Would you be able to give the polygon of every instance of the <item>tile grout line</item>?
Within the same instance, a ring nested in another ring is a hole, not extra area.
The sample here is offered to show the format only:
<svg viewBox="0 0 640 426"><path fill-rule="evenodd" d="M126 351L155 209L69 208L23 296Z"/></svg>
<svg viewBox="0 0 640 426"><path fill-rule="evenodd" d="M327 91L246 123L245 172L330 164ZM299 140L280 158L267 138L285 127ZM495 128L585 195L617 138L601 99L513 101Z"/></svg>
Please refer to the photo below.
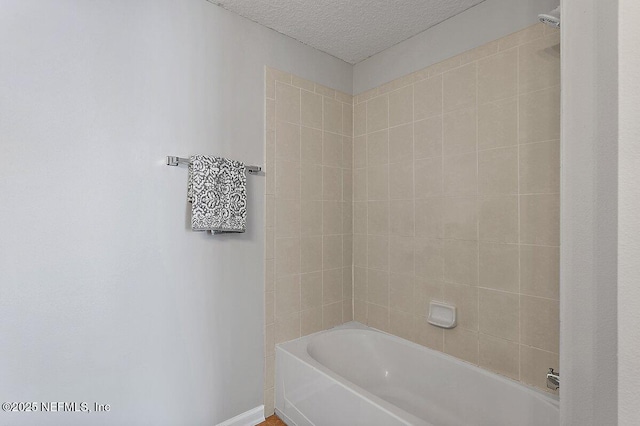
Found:
<svg viewBox="0 0 640 426"><path fill-rule="evenodd" d="M355 223L356 217L355 212L356 208L355 203L354 190L353 185L355 180L356 152L356 129L356 110L355 103L356 97L352 95L351 100L351 202L351 263L349 266L351 269L351 317L354 322L356 318L356 279L354 271L355 271L355 230L356 228Z"/></svg>
<svg viewBox="0 0 640 426"><path fill-rule="evenodd" d="M413 340L417 343L418 339L420 326L419 313L416 315L415 302L417 295L416 258L416 221L417 213L416 208L415 185L415 114L416 116L415 108L416 98L415 81L411 85L412 108L411 121L411 161L410 163L412 168L411 179L411 204L413 211L412 247L414 260L413 264L412 285L411 318L413 336Z"/></svg>
<svg viewBox="0 0 640 426"><path fill-rule="evenodd" d="M476 118L475 123L475 140L476 170L476 186L475 190L476 200L476 251L476 276L477 316L478 320L477 349L477 357L476 361L478 366L480 365L480 295L479 287L480 277L480 209L479 186L479 156L478 152L479 126L479 84L480 80L479 76L478 61L474 61L475 69L476 96L475 109L475 114Z"/></svg>
<svg viewBox="0 0 640 426"><path fill-rule="evenodd" d="M264 119L265 123L264 130L264 158L265 170L267 167L267 113L266 115L268 101L267 90L268 85L269 85L267 68L265 68L264 84L265 86L265 100L263 105L264 109ZM267 370L266 366L267 352L267 341L266 337L267 333L267 324L265 319L263 326L263 349L264 353L263 376L263 400L266 400L266 394L268 390L266 386L266 380ZM264 283L263 294L263 299L264 309L266 313L266 298L267 288L266 265L267 261L265 256L265 270L263 279ZM266 236L267 222L266 218L268 208L266 198L267 200L266 189L265 191L265 252L266 254L266 245L268 244ZM274 323L275 321L275 292L274 294L273 301L274 309ZM274 198L274 211L275 209L275 196Z"/></svg>
<svg viewBox="0 0 640 426"><path fill-rule="evenodd" d="M299 225L299 260L298 287L299 291L298 300L299 321L298 328L299 328L298 337L302 336L302 249L302 209L302 149L302 89L298 89L299 93L299 108L298 112L299 130L298 146L299 150L298 160L300 165L299 184L299 209L298 213Z"/></svg>
<svg viewBox="0 0 640 426"><path fill-rule="evenodd" d="M391 307L390 298L391 290L390 292L391 282L391 234L390 230L391 224L391 213L390 190L389 167L389 161L391 148L390 147L390 139L389 135L390 123L390 98L389 93L386 93L387 113L387 124L386 128L387 138L387 155L386 159L387 175L386 181L387 187L387 197L386 201L387 207L387 239L388 243L387 248L387 261L388 265L387 282L387 328L391 334Z"/></svg>
<svg viewBox="0 0 640 426"><path fill-rule="evenodd" d="M522 299L521 278L521 207L520 168L520 95L520 56L520 44L517 48L516 75L516 127L517 149L516 153L517 159L517 206L518 242L517 250L518 252L518 338L518 380L521 380L522 374L522 355L521 351L522 333L522 315L521 310L522 306L521 299Z"/></svg>
<svg viewBox="0 0 640 426"><path fill-rule="evenodd" d="M324 266L325 268L324 249L325 234L324 223L324 211L325 197L324 193L325 189L325 166L324 162L325 146L325 99L324 95L321 95L321 128L322 126L321 135L321 157L320 162L321 174L320 173L321 180L321 201L320 205L321 235L321 273L320 271L321 279L320 315L320 326L321 330L324 329L324 303L325 283L324 276L325 278Z"/></svg>
<svg viewBox="0 0 640 426"><path fill-rule="evenodd" d="M440 124L441 134L441 147L440 154L441 176L440 188L443 199L445 194L444 185L444 169L445 165L444 160L444 148L445 144L444 127L444 79L445 81L444 73L440 74L441 96ZM442 281L440 284L440 296L444 302L445 298L445 261L444 252L445 248L444 229L444 201L442 204L440 218L441 222L442 242L440 246L442 261ZM446 353L446 333L444 329L441 331L442 337L442 349L443 353Z"/></svg>
<svg viewBox="0 0 640 426"><path fill-rule="evenodd" d="M277 212L278 214L277 203L278 195L276 178L277 174L277 134L276 129L277 115L277 81L274 80L273 87L274 85L273 120L273 133L274 137L273 144L273 155L274 187L274 198L276 206L275 208L276 216L276 223L274 223L273 238L274 264L277 265L276 234ZM278 302L277 281L277 267L274 270L274 353L275 351L275 346L277 339L278 330L277 321L277 312L276 307Z"/></svg>
<svg viewBox="0 0 640 426"><path fill-rule="evenodd" d="M276 125L277 119L276 115L277 107L277 85L274 79L273 84L274 95L273 102L273 121L274 119L273 128L273 165L272 169L274 174L273 178L274 182L274 186L273 190L274 194L274 219L273 236L274 276L273 289L274 299L273 303L274 313L273 340L273 351L275 356L275 346L277 338L277 323L276 310L278 293L276 288L277 274L275 265L277 264L276 257L276 239L277 205L276 177L277 173L276 168L276 160L277 140ZM266 391L268 392L273 388L270 388ZM270 347L268 351L272 351Z"/></svg>
<svg viewBox="0 0 640 426"><path fill-rule="evenodd" d="M364 238L365 264L364 272L365 286L365 293L364 298L365 308L364 319L366 325L369 325L369 303L368 305L369 295L368 268L369 265L368 260L368 229L369 215L368 192L367 171L369 166L368 151L369 140L368 125L368 121L367 117L368 113L368 101L366 101L364 105L364 125L365 145L364 162L365 166L364 171L364 200L366 207L366 223L364 224L365 230Z"/></svg>

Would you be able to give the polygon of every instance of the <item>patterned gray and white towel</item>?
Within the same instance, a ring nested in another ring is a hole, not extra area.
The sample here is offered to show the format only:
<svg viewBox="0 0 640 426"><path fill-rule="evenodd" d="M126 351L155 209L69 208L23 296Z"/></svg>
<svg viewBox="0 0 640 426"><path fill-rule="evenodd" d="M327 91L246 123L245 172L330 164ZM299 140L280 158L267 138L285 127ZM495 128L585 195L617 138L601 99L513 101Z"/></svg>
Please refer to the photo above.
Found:
<svg viewBox="0 0 640 426"><path fill-rule="evenodd" d="M211 231L215 233L238 232L246 232L246 171L244 163L223 158L200 155L190 156L190 163L188 169L189 180L188 185L188 200L192 205L192 212L191 223L193 231Z"/></svg>

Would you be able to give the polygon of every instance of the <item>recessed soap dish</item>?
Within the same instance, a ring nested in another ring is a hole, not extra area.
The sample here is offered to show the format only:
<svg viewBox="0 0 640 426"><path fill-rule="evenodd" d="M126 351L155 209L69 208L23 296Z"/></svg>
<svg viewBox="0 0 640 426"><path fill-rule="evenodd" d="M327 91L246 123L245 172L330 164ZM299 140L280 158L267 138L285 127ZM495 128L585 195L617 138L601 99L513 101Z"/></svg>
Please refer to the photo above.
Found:
<svg viewBox="0 0 640 426"><path fill-rule="evenodd" d="M456 325L456 307L454 306L439 302L431 301L429 305L429 312L427 320L430 324L443 328L448 329L454 328Z"/></svg>

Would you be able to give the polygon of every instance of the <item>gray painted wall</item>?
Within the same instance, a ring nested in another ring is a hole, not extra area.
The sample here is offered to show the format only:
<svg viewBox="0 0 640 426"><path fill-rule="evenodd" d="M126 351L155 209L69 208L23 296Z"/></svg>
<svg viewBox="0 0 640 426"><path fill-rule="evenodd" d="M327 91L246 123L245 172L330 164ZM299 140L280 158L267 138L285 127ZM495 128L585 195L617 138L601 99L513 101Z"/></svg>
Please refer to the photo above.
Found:
<svg viewBox="0 0 640 426"><path fill-rule="evenodd" d="M640 275L640 222L638 214L640 210L640 192L638 191L640 155L640 87L638 79L640 75L640 29L637 24L640 20L640 3L636 0L620 0L619 9L619 107L619 180L618 184L619 198L618 247L619 251L618 266L618 337L619 341L618 362L619 409L618 414L619 424L632 426L640 423L640 345L640 287L638 283Z"/></svg>
<svg viewBox="0 0 640 426"><path fill-rule="evenodd" d="M618 194L618 117L617 2L603 2L599 0L563 0L562 21L562 162L561 229L561 335L560 362L561 384L561 416L563 425L615 425L617 417L617 318Z"/></svg>
<svg viewBox="0 0 640 426"><path fill-rule="evenodd" d="M54 413L0 413L0 423L16 425L205 425L210 426L262 404L264 267L263 176L249 176L249 231L244 235L210 236L187 229L186 169L164 166L165 155L218 154L260 165L264 160L264 64L346 91L351 92L352 66L224 10L204 0L115 0L104 2L28 0L0 1L0 138L3 158L0 173L0 401L79 401L110 403L112 412L100 414Z"/></svg>

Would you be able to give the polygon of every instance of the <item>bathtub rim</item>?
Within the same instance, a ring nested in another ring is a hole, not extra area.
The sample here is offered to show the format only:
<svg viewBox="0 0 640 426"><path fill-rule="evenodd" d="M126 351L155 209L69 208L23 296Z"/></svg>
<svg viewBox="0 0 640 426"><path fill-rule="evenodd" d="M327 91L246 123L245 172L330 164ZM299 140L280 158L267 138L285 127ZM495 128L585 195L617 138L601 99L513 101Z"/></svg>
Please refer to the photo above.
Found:
<svg viewBox="0 0 640 426"><path fill-rule="evenodd" d="M295 358L318 373L334 381L343 388L356 396L364 399L389 415L403 422L420 426L436 426L431 423L412 414L379 397L358 385L348 380L322 364L310 355L307 351L307 347L309 342L313 337L334 331L343 330L366 330L380 332L388 334L355 321L351 321L337 326L330 329L324 330L289 341L276 344L276 353L280 350ZM278 367L278 360L276 356L276 370ZM279 384L276 382L275 387Z"/></svg>
<svg viewBox="0 0 640 426"><path fill-rule="evenodd" d="M519 381L507 377L442 352L438 351L389 333L363 324L356 321L351 321L326 330L324 330L289 341L276 344L276 351L281 350L296 358L319 373L335 381L342 387L374 404L389 414L404 421L419 421L423 424L430 425L428 421L417 417L412 414L377 396L367 390L345 378L324 365L311 356L307 349L308 345L316 337L326 333L344 330L360 330L380 333L398 343L416 349L450 362L462 368L470 368L484 375L491 376L494 380L498 380L506 385L522 387L535 398L559 411L560 407L559 397Z"/></svg>

